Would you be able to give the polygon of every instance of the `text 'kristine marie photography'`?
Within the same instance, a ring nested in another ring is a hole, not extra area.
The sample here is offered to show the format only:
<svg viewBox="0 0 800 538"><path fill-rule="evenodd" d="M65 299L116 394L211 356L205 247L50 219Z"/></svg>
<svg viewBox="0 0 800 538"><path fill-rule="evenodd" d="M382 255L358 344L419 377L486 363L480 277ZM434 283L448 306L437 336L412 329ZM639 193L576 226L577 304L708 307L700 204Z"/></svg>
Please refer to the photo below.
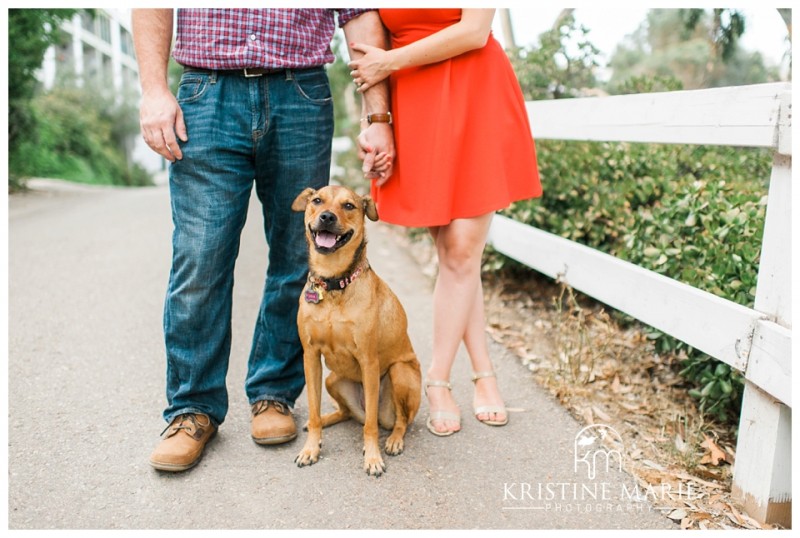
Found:
<svg viewBox="0 0 800 538"><path fill-rule="evenodd" d="M596 424L584 428L576 435L573 447L573 473L582 480L527 482L504 482L502 492L502 510L538 510L562 512L640 512L649 511L668 501L690 500L698 496L690 483L648 485L644 487L634 484L596 480L598 473L607 475L612 471L622 472L624 447L621 436L610 426Z"/></svg>

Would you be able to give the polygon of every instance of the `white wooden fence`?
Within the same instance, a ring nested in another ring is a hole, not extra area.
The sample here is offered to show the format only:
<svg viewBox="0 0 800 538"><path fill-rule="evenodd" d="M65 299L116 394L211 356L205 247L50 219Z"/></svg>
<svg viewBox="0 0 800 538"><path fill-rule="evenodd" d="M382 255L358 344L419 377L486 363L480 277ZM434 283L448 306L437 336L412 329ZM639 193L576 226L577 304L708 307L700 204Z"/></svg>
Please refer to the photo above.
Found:
<svg viewBox="0 0 800 538"><path fill-rule="evenodd" d="M683 341L744 373L746 382L732 489L750 515L759 520L791 525L791 92L789 82L717 89L530 102L526 103L534 139L554 139L720 145L773 148L774 154L756 296L753 310L572 241L496 215L488 239L495 249L551 277L560 278L574 288Z"/></svg>

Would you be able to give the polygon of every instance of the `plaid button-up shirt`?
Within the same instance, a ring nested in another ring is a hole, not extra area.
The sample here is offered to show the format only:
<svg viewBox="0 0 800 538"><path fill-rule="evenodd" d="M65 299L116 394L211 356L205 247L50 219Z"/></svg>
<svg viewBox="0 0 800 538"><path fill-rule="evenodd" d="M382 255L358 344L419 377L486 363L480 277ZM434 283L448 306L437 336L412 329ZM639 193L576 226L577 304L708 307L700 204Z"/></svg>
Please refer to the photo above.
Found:
<svg viewBox="0 0 800 538"><path fill-rule="evenodd" d="M335 29L335 13L340 27L368 9L293 9L178 9L176 44L173 53L176 61L183 65L209 69L237 69L249 67L276 68L305 68L323 65L335 61L330 46Z"/></svg>

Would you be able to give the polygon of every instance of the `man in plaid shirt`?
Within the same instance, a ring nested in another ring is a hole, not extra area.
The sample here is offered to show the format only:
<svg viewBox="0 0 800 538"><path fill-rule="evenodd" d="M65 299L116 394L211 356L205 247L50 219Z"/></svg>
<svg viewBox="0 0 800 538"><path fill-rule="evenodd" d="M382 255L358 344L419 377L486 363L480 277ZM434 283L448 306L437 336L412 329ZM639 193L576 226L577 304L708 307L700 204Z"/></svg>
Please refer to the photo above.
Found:
<svg viewBox="0 0 800 538"><path fill-rule="evenodd" d="M379 16L373 9L178 9L174 57L184 68L177 96L173 96L166 81L173 27L173 9L138 9L133 12L134 42L139 65L142 96L140 116L142 135L152 149L170 161L170 193L174 226L172 263L164 311L164 325L167 356L167 407L162 414L168 423L163 438L149 458L152 466L162 471L181 471L194 466L229 410L226 379L230 351L233 271L253 183L262 206L269 257L264 293L255 328L245 387L251 410L251 435L256 443L267 445L288 442L296 437L296 426L290 410L304 386L302 351L296 324L298 301L308 271L303 216L291 210L292 201L306 187L322 188L329 180L333 126L332 98L324 66L334 60L330 45L337 19L348 40L388 48ZM394 152L386 84L364 92L363 114L370 118L359 137L359 147L366 148L364 170L372 177L390 175ZM351 50L351 58L361 55Z"/></svg>

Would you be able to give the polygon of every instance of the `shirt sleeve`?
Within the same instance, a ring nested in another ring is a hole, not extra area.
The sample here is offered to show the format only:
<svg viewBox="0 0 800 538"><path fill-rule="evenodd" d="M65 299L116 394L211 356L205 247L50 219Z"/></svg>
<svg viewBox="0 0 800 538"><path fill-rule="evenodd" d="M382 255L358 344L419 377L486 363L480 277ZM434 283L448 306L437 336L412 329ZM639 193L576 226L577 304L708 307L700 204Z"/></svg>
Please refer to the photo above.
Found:
<svg viewBox="0 0 800 538"><path fill-rule="evenodd" d="M338 17L338 26L341 28L348 22L354 18L366 12L370 11L374 11L376 9L356 9L337 9Z"/></svg>

